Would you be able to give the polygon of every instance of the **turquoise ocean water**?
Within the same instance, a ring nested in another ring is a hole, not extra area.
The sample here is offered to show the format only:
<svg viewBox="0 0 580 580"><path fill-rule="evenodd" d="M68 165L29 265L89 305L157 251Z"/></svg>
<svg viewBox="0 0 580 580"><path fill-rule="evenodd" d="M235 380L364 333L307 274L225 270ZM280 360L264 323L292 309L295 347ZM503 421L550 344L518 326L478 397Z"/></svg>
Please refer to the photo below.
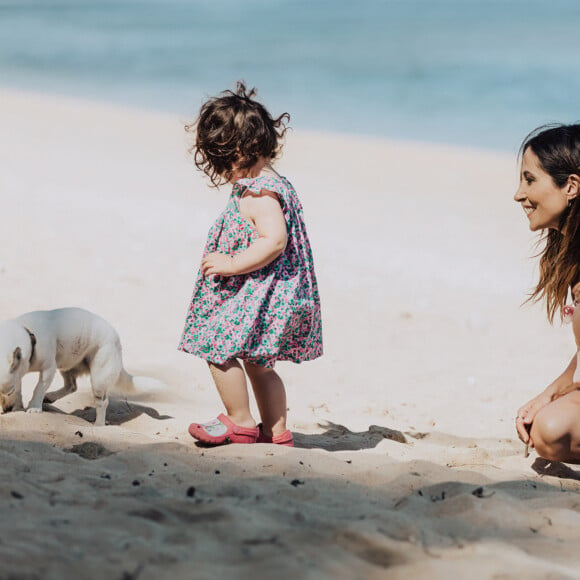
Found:
<svg viewBox="0 0 580 580"><path fill-rule="evenodd" d="M552 121L572 122L580 119L580 2L574 0L297 0L0 0L0 86L92 98L179 113L184 118L195 114L203 97L232 86L238 78L258 87L261 98L275 114L290 111L294 127L478 146L514 151L525 134L539 124Z"/></svg>

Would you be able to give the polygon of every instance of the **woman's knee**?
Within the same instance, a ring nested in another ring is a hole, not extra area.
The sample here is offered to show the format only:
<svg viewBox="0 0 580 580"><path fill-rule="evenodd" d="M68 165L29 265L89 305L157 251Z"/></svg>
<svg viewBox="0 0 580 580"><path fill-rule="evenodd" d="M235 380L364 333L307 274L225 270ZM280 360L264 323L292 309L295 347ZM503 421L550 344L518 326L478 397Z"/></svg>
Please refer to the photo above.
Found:
<svg viewBox="0 0 580 580"><path fill-rule="evenodd" d="M530 435L537 453L544 458L553 461L565 461L570 452L570 427L566 418L559 413L552 412L549 406L540 411L534 420L530 431Z"/></svg>

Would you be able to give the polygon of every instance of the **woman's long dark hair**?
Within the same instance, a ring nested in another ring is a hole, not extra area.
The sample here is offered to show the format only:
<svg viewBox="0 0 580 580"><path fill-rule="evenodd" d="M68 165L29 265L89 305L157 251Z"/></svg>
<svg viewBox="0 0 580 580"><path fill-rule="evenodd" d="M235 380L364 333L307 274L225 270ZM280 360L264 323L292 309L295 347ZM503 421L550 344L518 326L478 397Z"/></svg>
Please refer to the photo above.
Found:
<svg viewBox="0 0 580 580"><path fill-rule="evenodd" d="M546 242L540 254L539 268L540 272L539 281L528 300L537 301L545 297L548 321L553 322L556 312L565 306L569 290L575 284L580 281L580 204L576 199L572 199L560 219L559 229L548 229L542 239ZM528 148L538 157L541 166L551 177L556 186L563 188L571 175L580 175L580 124L566 125L558 124L541 126L529 134L524 140L520 148L520 159Z"/></svg>

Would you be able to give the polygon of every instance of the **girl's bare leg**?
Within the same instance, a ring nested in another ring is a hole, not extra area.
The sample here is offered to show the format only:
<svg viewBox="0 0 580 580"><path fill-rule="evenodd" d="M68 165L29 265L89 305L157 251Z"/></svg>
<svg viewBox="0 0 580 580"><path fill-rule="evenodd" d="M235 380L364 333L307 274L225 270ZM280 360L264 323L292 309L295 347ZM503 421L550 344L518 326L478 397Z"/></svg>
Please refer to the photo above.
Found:
<svg viewBox="0 0 580 580"><path fill-rule="evenodd" d="M269 437L273 436L280 435L286 431L287 404L285 387L280 377L274 369L260 366L244 361L244 366L252 385L262 422L262 428L264 435Z"/></svg>
<svg viewBox="0 0 580 580"><path fill-rule="evenodd" d="M226 409L226 415L237 425L245 427L255 427L256 423L251 414L249 403L249 399L246 379L244 371L240 363L235 359L222 364L208 363L211 374L223 403Z"/></svg>
<svg viewBox="0 0 580 580"><path fill-rule="evenodd" d="M580 463L580 391L576 390L558 399L541 409L536 416L532 424L530 435L537 453L542 457L549 460L570 463Z"/></svg>

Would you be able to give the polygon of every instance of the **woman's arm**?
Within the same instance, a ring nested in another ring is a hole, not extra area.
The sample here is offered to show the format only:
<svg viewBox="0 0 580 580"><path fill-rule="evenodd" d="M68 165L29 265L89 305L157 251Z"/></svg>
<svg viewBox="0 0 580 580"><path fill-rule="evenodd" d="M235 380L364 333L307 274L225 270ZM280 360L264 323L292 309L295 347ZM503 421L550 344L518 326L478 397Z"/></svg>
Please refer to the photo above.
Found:
<svg viewBox="0 0 580 580"><path fill-rule="evenodd" d="M201 266L204 275L218 274L224 276L229 276L245 274L257 270L270 263L284 251L287 241L286 222L276 193L263 189L258 195L248 191L240 200L240 213L254 225L259 235L258 239L245 250L234 256L214 252L204 257Z"/></svg>
<svg viewBox="0 0 580 580"><path fill-rule="evenodd" d="M569 364L561 375L554 381L541 393L529 401L518 409L516 420L516 428L519 438L525 443L530 442L529 429L535 417L540 410L552 401L565 395L577 389L580 385L574 383L573 379L577 364L577 357L575 354Z"/></svg>

